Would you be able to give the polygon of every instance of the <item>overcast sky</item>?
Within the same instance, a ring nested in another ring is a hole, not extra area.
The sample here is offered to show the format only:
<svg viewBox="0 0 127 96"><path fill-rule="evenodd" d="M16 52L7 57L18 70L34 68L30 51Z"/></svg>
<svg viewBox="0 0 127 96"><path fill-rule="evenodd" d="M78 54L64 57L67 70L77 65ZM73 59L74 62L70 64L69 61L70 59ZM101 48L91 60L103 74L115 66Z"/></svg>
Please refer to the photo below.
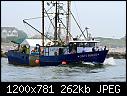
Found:
<svg viewBox="0 0 127 96"><path fill-rule="evenodd" d="M86 26L90 28L89 31L94 37L120 38L126 35L126 1L72 1L71 8L74 15L81 26L81 27L83 30ZM41 1L1 1L1 23L2 27L15 27L19 29L20 30L22 30L28 34L32 34L28 32L27 31L22 22L23 19L34 17L40 17L41 15ZM71 31L73 34L75 36L80 34L72 25L71 27ZM39 23L35 25L40 27Z"/></svg>

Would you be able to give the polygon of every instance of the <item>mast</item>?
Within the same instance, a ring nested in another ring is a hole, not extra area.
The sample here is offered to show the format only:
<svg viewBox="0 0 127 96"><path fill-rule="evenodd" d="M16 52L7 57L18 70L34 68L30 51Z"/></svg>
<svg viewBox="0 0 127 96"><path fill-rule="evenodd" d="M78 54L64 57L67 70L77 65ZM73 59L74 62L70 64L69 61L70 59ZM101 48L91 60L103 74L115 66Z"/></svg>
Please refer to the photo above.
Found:
<svg viewBox="0 0 127 96"><path fill-rule="evenodd" d="M55 19L55 28L54 37L54 41L58 40L57 39L57 0L56 2L56 6Z"/></svg>
<svg viewBox="0 0 127 96"><path fill-rule="evenodd" d="M70 14L71 6L71 1L67 1L67 18L66 16L67 22L67 29L66 42L67 44L69 41L70 37L69 32L70 34L70 24L71 26L70 22L71 18Z"/></svg>
<svg viewBox="0 0 127 96"><path fill-rule="evenodd" d="M44 46L44 1L42 1L42 34L41 32L42 40L42 46Z"/></svg>

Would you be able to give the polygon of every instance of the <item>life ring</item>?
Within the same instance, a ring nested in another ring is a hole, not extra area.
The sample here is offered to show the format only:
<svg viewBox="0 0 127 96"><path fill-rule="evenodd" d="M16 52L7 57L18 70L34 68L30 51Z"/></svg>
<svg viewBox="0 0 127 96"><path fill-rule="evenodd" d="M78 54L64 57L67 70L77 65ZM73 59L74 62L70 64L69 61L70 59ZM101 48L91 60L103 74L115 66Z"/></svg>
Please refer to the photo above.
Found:
<svg viewBox="0 0 127 96"><path fill-rule="evenodd" d="M62 61L62 65L66 65L68 63L66 61Z"/></svg>
<svg viewBox="0 0 127 96"><path fill-rule="evenodd" d="M39 64L40 62L39 58L38 60L37 58L35 61L36 64Z"/></svg>

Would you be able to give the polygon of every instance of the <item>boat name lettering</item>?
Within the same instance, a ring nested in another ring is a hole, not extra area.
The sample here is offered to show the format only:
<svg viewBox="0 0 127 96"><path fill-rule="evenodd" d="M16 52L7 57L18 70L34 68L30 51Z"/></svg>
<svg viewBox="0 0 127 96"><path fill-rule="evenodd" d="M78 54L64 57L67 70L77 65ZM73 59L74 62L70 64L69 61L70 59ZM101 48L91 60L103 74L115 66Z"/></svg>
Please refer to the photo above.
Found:
<svg viewBox="0 0 127 96"><path fill-rule="evenodd" d="M78 57L82 58L83 57L91 57L100 55L96 53L94 54L89 54L79 55Z"/></svg>

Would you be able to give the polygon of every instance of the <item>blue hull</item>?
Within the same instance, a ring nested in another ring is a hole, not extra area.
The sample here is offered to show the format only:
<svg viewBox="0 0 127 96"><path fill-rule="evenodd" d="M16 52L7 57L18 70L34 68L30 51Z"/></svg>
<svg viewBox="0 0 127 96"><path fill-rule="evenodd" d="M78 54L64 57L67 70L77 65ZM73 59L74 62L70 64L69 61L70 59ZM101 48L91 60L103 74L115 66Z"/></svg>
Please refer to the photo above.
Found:
<svg viewBox="0 0 127 96"><path fill-rule="evenodd" d="M13 50L8 51L8 55L7 53L9 63L12 64L16 64L25 65L29 65L29 56L30 55L19 52L17 52Z"/></svg>
<svg viewBox="0 0 127 96"><path fill-rule="evenodd" d="M86 62L90 62L99 63L97 64L103 63L105 59L108 52L108 50L104 50L102 51L89 52L81 53L71 54L67 54L55 56L38 56L38 58L40 61L39 66L58 66L58 65L62 64L63 61L67 63L67 64L72 63L82 62L82 61ZM31 65L30 62L31 64L30 59L31 55L25 54L24 53L16 52L12 50L11 49L8 53L8 60L10 64L14 64L25 65ZM33 60L34 65L39 65L37 64L36 64Z"/></svg>

